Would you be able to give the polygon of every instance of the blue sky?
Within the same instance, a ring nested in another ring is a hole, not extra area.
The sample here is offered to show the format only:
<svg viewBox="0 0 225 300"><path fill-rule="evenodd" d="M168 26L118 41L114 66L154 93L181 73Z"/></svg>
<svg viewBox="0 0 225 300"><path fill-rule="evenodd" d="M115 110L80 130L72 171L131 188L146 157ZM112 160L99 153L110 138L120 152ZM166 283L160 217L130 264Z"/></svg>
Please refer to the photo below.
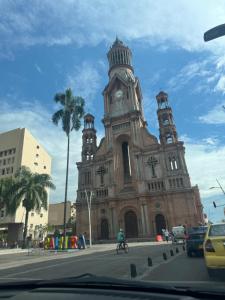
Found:
<svg viewBox="0 0 225 300"><path fill-rule="evenodd" d="M53 157L53 179L57 186L57 190L51 194L51 202L63 201L66 159L66 142L63 133L51 124L51 115L57 108L52 99L56 92L64 91L66 87L71 87L76 95L84 97L86 101L86 111L96 115L96 127L98 131L98 142L105 132L101 121L103 114L103 99L101 93L108 80L108 64L106 54L117 34L131 49L133 54L133 63L135 75L139 77L143 94L144 111L150 132L158 136L155 95L162 89L168 93L180 139L185 141L187 163L193 186L198 183L205 211L212 220L218 221L223 218L223 208L214 209L212 205L214 199L219 204L225 203L224 197L219 189L208 190L215 185L217 177L225 188L225 113L222 108L225 103L225 37L206 43L202 40L204 32L214 26L224 23L225 9L224 1L158 1L128 1L122 0L110 1L63 0L23 1L0 0L0 80L1 84L0 95L1 106L0 119L0 132L19 127L27 127L44 146ZM81 140L81 131L72 135L69 198L74 202L77 183L77 172L75 162L80 160Z"/></svg>

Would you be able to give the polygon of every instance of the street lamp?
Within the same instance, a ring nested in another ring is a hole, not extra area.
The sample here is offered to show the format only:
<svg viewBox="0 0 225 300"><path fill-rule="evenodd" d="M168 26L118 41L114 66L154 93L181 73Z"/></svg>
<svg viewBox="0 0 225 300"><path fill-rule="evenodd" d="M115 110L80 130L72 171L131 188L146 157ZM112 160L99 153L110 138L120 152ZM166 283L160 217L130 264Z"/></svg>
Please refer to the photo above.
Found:
<svg viewBox="0 0 225 300"><path fill-rule="evenodd" d="M209 188L212 189L218 188L222 190L222 192L224 195L225 197L225 192L219 181L216 179L217 182L219 186L214 186ZM213 201L213 204L215 208L218 207L220 207L225 206L225 204L221 205L217 206L219 205L216 205L215 201Z"/></svg>
<svg viewBox="0 0 225 300"><path fill-rule="evenodd" d="M94 194L93 191L88 191L88 193L86 189L85 188L85 192L87 203L88 211L89 227L89 244L91 248L92 246L92 235L91 220L91 205L92 199Z"/></svg>
<svg viewBox="0 0 225 300"><path fill-rule="evenodd" d="M217 26L213 28L212 28L206 32L204 34L204 41L206 42L217 38L225 35L225 24L222 24Z"/></svg>

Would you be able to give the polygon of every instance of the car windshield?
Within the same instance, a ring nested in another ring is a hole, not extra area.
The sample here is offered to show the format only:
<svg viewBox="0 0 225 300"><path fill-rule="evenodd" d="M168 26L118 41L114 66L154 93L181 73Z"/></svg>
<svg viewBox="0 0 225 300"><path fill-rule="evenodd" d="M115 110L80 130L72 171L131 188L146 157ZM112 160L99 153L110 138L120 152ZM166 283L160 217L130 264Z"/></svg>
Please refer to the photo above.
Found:
<svg viewBox="0 0 225 300"><path fill-rule="evenodd" d="M28 0L0 0L0 281L0 285L8 282L55 279L62 280L88 274L120 280L127 280L174 286L210 288L221 286L225 290L225 104L225 3L221 0L169 0L144 0L140 1L120 0Z"/></svg>
<svg viewBox="0 0 225 300"><path fill-rule="evenodd" d="M209 236L213 236L212 237L216 236L220 236L225 238L225 224L221 224L219 225L215 225L211 226L210 230L209 231Z"/></svg>

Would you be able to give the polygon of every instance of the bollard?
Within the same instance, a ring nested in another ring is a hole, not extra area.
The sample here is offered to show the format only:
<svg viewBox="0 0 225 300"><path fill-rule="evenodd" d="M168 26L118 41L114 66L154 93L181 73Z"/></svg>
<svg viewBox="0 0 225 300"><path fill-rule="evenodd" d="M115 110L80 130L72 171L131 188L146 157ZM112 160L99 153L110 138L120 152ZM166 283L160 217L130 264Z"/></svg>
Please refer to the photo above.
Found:
<svg viewBox="0 0 225 300"><path fill-rule="evenodd" d="M135 278L137 276L136 265L134 264L130 264L130 268L131 278Z"/></svg>
<svg viewBox="0 0 225 300"><path fill-rule="evenodd" d="M176 249L176 253L179 253L179 249L177 247Z"/></svg>
<svg viewBox="0 0 225 300"><path fill-rule="evenodd" d="M163 256L164 260L167 260L167 256L166 253L163 253Z"/></svg>
<svg viewBox="0 0 225 300"><path fill-rule="evenodd" d="M148 258L148 266L151 267L153 265L152 260L149 256Z"/></svg>
<svg viewBox="0 0 225 300"><path fill-rule="evenodd" d="M170 250L170 255L173 256L174 256L174 254L173 250Z"/></svg>

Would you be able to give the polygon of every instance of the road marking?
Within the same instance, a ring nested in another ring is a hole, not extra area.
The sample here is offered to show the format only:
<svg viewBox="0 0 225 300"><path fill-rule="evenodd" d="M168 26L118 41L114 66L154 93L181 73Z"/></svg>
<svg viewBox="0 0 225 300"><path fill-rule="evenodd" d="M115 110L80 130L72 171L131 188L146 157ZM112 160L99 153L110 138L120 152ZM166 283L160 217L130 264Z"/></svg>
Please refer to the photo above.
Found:
<svg viewBox="0 0 225 300"><path fill-rule="evenodd" d="M143 272L143 274L136 277L135 279L142 279L147 276L150 275L151 272L156 269L163 264L167 264L171 262L184 253L180 252L179 254L175 255L172 258L172 256L167 260L163 260L157 264L153 266L148 268L144 274Z"/></svg>
<svg viewBox="0 0 225 300"><path fill-rule="evenodd" d="M14 273L11 274L7 276L7 275L4 277L8 278L10 276L14 277L15 276L22 274L24 274L38 271L52 268L60 266L67 264L71 264L71 261L67 261L67 262L60 263L49 266L43 267L35 268L28 270L20 272ZM110 254L107 253L106 254L102 254L97 257L100 257L105 256ZM78 259L75 260L77 261L75 262L83 260L82 259L82 258Z"/></svg>

